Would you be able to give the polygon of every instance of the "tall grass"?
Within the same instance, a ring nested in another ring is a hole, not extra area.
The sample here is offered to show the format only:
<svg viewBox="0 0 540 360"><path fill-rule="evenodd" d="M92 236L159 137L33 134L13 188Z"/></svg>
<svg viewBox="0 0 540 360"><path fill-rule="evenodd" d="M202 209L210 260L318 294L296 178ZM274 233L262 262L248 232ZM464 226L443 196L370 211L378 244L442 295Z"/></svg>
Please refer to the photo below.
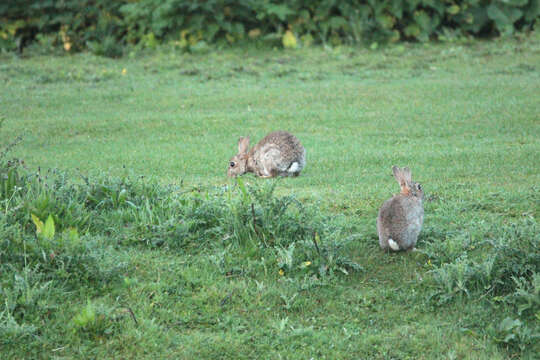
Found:
<svg viewBox="0 0 540 360"><path fill-rule="evenodd" d="M428 243L422 251L429 259L431 277L426 282L431 288L430 299L439 306L456 301L482 301L502 315L496 316L494 322L490 324L488 331L494 340L506 346L523 351L530 355L539 351L540 329L540 299L539 295L540 263L540 228L533 216L508 223L488 224L473 224L470 230L463 231L442 241L438 239Z"/></svg>
<svg viewBox="0 0 540 360"><path fill-rule="evenodd" d="M188 189L172 186L165 186L140 176L126 176L122 178L71 176L59 171L48 171L44 174L28 172L20 162L2 162L1 171L8 171L17 178L17 185L0 202L3 210L0 214L0 292L4 300L0 321L0 330L6 344L21 344L39 333L41 325L38 319L45 317L54 318L56 312L61 311L63 299L68 293L83 292L87 297L119 286L132 265L115 257L114 248L149 247L196 253L212 248L227 248L240 258L257 262L262 258L280 265L271 271L277 276L327 278L337 271L347 274L352 270L361 270L360 266L348 258L344 247L355 238L346 236L335 220L322 215L313 207L306 206L291 196L278 197L273 193L279 181L265 183L261 186L249 185L238 179L236 186L203 189L199 188ZM94 338L110 328L107 309L97 310L95 303L89 303L73 320L75 332L93 333ZM218 264L224 259L214 258ZM3 181L12 181L4 177Z"/></svg>

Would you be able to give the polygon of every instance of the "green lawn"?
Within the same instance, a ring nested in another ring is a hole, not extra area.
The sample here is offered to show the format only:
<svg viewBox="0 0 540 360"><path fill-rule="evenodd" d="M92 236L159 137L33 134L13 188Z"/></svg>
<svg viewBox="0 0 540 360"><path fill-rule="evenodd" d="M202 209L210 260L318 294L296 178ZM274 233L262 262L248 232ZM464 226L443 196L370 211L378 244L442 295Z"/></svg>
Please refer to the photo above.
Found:
<svg viewBox="0 0 540 360"><path fill-rule="evenodd" d="M219 358L318 359L401 358L422 359L447 358L496 359L530 354L530 344L522 348L498 341L492 330L505 317L517 318L516 309L485 297L481 290L443 302L433 301L432 264L438 260L425 253L465 239L495 238L509 227L538 222L540 205L540 36L535 33L528 38L441 44L404 44L372 51L361 48L311 48L294 51L239 49L191 55L165 49L114 60L83 54L60 57L33 55L23 59L0 53L0 115L6 119L0 131L0 149L21 133L24 139L9 154L24 160L29 170L57 168L71 173L121 175L129 173L157 179L159 183L207 189L236 184L225 176L229 158L235 154L237 137L250 135L253 143L272 130L283 129L296 134L307 150L307 165L300 177L278 181L277 195L293 195L346 227L345 234L358 237L347 252L364 270L314 280L306 277L279 275L274 255L251 255L236 259L244 250L220 242L179 250L167 247L124 246L116 244L113 227L99 239L110 246L109 261L127 262L126 280L99 288L73 287L61 297L44 298L49 316L20 320L38 328L32 337L21 342L0 342L0 350L12 358ZM386 254L379 250L375 222L379 205L399 189L390 172L393 164L411 167L414 179L422 183L426 192L424 229L418 242L420 253ZM72 320L88 300L111 311L118 329L93 338L73 331ZM220 270L220 262L242 270L238 276ZM250 184L268 183L248 175L243 179ZM528 326L538 331L538 321L531 317ZM138 324L126 314L131 308ZM0 313L5 302L0 291Z"/></svg>

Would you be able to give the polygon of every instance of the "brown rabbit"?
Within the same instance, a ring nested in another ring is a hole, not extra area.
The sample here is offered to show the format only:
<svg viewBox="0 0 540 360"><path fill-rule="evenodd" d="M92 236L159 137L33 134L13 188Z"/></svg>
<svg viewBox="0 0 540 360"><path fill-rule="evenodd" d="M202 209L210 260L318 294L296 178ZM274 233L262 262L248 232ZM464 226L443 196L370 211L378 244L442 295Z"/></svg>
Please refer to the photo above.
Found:
<svg viewBox="0 0 540 360"><path fill-rule="evenodd" d="M422 227L424 214L423 203L423 190L420 184L412 181L411 172L407 167L401 169L394 165L392 168L394 176L400 185L401 192L385 202L380 209L377 220L377 227L379 238L379 243L382 249L386 250L390 249L396 251L414 249L417 239Z"/></svg>
<svg viewBox="0 0 540 360"><path fill-rule="evenodd" d="M241 137L238 142L238 154L230 159L228 171L227 173L229 177L235 177L246 173L251 172L260 177L266 178L278 176L298 176L304 167L306 151L297 138L293 135L285 131L276 131L269 134L265 137L249 151L249 137Z"/></svg>

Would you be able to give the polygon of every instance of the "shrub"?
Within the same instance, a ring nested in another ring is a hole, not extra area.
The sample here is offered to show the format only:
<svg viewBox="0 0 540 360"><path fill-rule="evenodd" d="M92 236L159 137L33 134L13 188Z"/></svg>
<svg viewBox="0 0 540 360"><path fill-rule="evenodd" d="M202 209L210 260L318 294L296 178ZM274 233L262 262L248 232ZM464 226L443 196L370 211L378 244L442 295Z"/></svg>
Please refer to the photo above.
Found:
<svg viewBox="0 0 540 360"><path fill-rule="evenodd" d="M121 55L123 44L128 43L151 47L162 41L172 41L182 48L189 49L201 42L233 43L245 39L261 39L279 44L282 38L286 44L296 44L297 37L307 44L313 39L334 44L346 43L395 41L401 39L425 41L431 38L446 39L466 35L478 36L504 34L533 28L540 14L540 8L536 0L518 0L510 1L488 0L431 1L321 0L312 1L302 0L287 1L277 0L256 1L218 0L199 1L195 0L164 0L108 1L100 0L30 1L6 0L0 6L0 48L11 50L20 49L38 34L55 34L58 42L69 52L87 47L96 54L114 57Z"/></svg>
<svg viewBox="0 0 540 360"><path fill-rule="evenodd" d="M535 353L534 346L540 337L540 328L537 323L540 316L540 230L534 218L527 218L516 222L503 225L492 225L480 230L483 236L467 236L461 233L442 242L428 243L424 252L429 258L434 269L430 270L433 289L431 296L439 305L465 297L472 297L484 299L493 307L501 306L500 316L496 317L490 327L490 334L495 341L515 349L525 354Z"/></svg>
<svg viewBox="0 0 540 360"><path fill-rule="evenodd" d="M534 219L527 219L517 223L513 223L500 227L487 229L487 239L476 238L474 242L469 242L467 237L457 237L448 239L444 242L430 243L424 252L429 256L434 268L431 272L437 285L438 291L438 297L442 300L449 300L458 295L467 295L473 292L483 292L492 296L504 296L514 293L520 284L527 284L531 287L534 278L540 271L540 235L538 225ZM445 251L450 248L461 249L456 251Z"/></svg>
<svg viewBox="0 0 540 360"><path fill-rule="evenodd" d="M117 47L121 47L126 28L118 10L128 1L112 1L76 0L54 1L7 0L0 3L0 48L11 50L17 49L21 51L24 46L35 38L37 34L55 34L57 43L63 46L66 51L75 51L85 48L88 42L101 42L111 37L115 39Z"/></svg>

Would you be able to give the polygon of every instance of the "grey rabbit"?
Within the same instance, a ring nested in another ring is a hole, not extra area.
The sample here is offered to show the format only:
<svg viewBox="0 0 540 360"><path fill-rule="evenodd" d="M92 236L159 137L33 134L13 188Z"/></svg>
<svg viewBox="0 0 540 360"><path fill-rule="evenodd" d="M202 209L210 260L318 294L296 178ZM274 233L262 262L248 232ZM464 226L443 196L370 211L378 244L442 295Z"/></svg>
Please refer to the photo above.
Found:
<svg viewBox="0 0 540 360"><path fill-rule="evenodd" d="M249 149L250 137L241 137L238 142L238 154L230 159L227 173L229 177L235 177L250 172L260 177L267 178L279 176L298 176L304 167L306 162L306 151L298 139L290 133L285 131L276 131L270 133L259 142L253 148Z"/></svg>
<svg viewBox="0 0 540 360"><path fill-rule="evenodd" d="M379 244L383 250L391 250L395 251L404 250L414 250L418 236L422 228L424 214L423 201L424 193L422 187L419 183L412 181L412 177L410 169L406 167L401 169L397 166L393 166L392 171L401 188L401 192L385 202L380 209L377 220L377 227L379 238Z"/></svg>

